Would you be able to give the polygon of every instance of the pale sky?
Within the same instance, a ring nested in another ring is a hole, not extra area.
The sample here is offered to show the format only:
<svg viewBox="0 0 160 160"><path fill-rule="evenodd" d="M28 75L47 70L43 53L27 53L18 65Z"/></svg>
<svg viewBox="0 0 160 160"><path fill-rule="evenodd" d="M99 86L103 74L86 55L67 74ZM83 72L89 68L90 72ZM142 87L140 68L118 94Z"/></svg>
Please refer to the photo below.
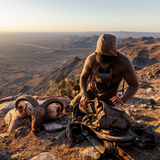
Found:
<svg viewBox="0 0 160 160"><path fill-rule="evenodd" d="M11 32L61 32L70 32L93 31L129 31L152 32L160 32L160 0L111 0L49 0L0 0L0 32L8 31Z"/></svg>

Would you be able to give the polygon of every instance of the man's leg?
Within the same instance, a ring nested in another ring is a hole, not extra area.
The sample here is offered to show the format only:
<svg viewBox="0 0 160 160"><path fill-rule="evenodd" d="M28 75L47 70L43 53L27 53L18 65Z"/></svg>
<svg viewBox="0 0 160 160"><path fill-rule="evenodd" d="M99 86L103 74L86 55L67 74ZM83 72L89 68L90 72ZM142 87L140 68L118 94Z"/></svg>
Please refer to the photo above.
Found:
<svg viewBox="0 0 160 160"><path fill-rule="evenodd" d="M77 103L79 103L82 95L81 92L71 101L70 106L73 106Z"/></svg>
<svg viewBox="0 0 160 160"><path fill-rule="evenodd" d="M82 96L82 93L81 92L71 101L70 106L73 106L77 103L79 103ZM95 97L91 90L90 89L87 91L87 95L90 100L93 100Z"/></svg>

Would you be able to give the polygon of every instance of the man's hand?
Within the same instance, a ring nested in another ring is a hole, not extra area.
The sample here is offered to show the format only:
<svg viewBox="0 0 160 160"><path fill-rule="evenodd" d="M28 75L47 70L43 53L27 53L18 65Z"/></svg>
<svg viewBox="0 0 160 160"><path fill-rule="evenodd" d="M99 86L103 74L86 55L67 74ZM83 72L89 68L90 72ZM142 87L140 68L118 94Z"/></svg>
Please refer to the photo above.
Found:
<svg viewBox="0 0 160 160"><path fill-rule="evenodd" d="M115 105L117 103L119 105L123 105L124 103L121 98L117 97L118 96L114 96L110 99Z"/></svg>
<svg viewBox="0 0 160 160"><path fill-rule="evenodd" d="M80 102L83 107L86 108L87 108L86 101L90 99L86 96L84 95L82 95Z"/></svg>

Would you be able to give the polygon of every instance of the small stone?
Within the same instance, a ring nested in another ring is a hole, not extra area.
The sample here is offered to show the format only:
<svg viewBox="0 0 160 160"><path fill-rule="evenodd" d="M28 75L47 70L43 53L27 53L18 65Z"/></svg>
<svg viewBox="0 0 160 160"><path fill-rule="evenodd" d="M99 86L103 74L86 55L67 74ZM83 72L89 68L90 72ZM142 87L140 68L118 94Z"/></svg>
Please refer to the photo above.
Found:
<svg viewBox="0 0 160 160"><path fill-rule="evenodd" d="M144 155L147 155L145 156L149 155L149 152L144 152Z"/></svg>
<svg viewBox="0 0 160 160"><path fill-rule="evenodd" d="M152 86L150 84L146 82L142 82L141 84L140 82L140 88L147 88Z"/></svg>
<svg viewBox="0 0 160 160"><path fill-rule="evenodd" d="M127 115L132 118L133 116L134 118L134 115L128 106L126 109L124 109Z"/></svg>
<svg viewBox="0 0 160 160"><path fill-rule="evenodd" d="M20 156L21 155L17 152L16 154L11 155L11 159L13 160L17 160Z"/></svg>
<svg viewBox="0 0 160 160"><path fill-rule="evenodd" d="M147 95L148 94L151 92L153 92L153 88L148 88L146 91Z"/></svg>
<svg viewBox="0 0 160 160"><path fill-rule="evenodd" d="M140 111L140 109L133 109L134 112L136 112Z"/></svg>
<svg viewBox="0 0 160 160"><path fill-rule="evenodd" d="M130 108L135 108L135 105L130 105Z"/></svg>
<svg viewBox="0 0 160 160"><path fill-rule="evenodd" d="M160 103L160 97L152 97L151 99L153 104L154 103L155 105L155 103L158 104Z"/></svg>
<svg viewBox="0 0 160 160"><path fill-rule="evenodd" d="M64 126L56 123L45 123L47 124L43 124L44 128L45 128L46 132L52 132L59 131L65 128Z"/></svg>
<svg viewBox="0 0 160 160"><path fill-rule="evenodd" d="M143 108L148 108L147 104L141 104L140 107Z"/></svg>
<svg viewBox="0 0 160 160"><path fill-rule="evenodd" d="M31 159L29 160L58 160L58 158L54 156L55 155L48 153L50 152L42 152L44 153L39 153L41 154L37 155Z"/></svg>
<svg viewBox="0 0 160 160"><path fill-rule="evenodd" d="M151 108L150 106L148 110L151 111L152 111L152 105Z"/></svg>
<svg viewBox="0 0 160 160"><path fill-rule="evenodd" d="M99 160L101 155L100 154L94 147L89 147L85 149L80 152L80 154L84 159L88 159Z"/></svg>

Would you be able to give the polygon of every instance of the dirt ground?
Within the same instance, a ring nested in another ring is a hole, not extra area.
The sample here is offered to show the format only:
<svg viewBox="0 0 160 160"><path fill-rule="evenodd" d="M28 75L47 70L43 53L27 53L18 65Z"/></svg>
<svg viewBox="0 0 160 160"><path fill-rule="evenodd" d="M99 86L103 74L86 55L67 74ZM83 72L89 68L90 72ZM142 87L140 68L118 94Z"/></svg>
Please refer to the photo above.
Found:
<svg viewBox="0 0 160 160"><path fill-rule="evenodd" d="M0 146L6 150L8 154L7 160L11 157L13 159L23 160L27 160L43 152L48 152L54 155L60 159L71 160L77 160L82 159L79 153L86 148L92 145L86 140L83 141L77 144L69 141L66 135L65 129L52 133L48 133L42 128L40 133L35 136L31 132L30 128L20 127L15 131L8 136L0 139ZM129 101L122 107L125 108L129 107L132 112L134 116L134 124L135 124L142 128L150 133L154 134L156 139L156 146L152 148L148 148L144 149L134 145L127 147L118 147L119 152L119 156L113 156L101 157L101 160L109 159L118 160L118 159L125 160L160 160L160 109L154 108L148 104L146 108L140 107L140 103L136 101ZM68 124L71 120L71 111L72 110L68 109L65 116L60 119L53 121L55 122L64 125ZM8 127L4 122L2 115L0 118L1 123L0 124L0 134L6 132ZM146 98L152 96L144 93L144 89L140 89L136 95L141 94ZM154 93L151 94L155 96Z"/></svg>

